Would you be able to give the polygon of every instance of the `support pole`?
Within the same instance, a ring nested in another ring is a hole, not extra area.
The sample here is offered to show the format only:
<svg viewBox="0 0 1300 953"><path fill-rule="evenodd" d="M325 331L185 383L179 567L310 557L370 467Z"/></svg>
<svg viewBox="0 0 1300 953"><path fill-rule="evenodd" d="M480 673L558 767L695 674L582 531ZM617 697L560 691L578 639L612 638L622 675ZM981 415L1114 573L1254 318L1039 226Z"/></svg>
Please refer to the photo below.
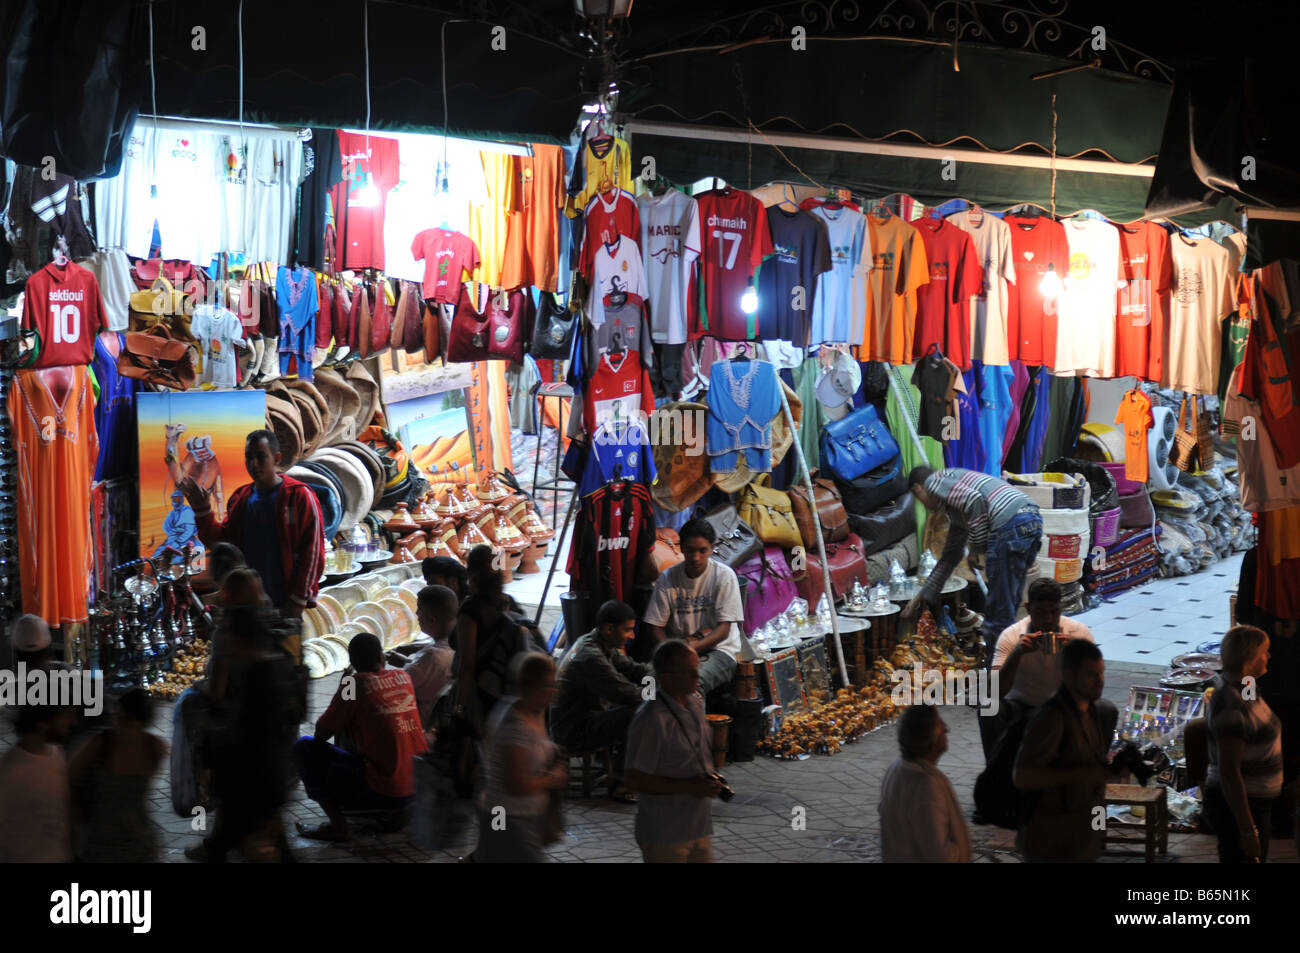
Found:
<svg viewBox="0 0 1300 953"><path fill-rule="evenodd" d="M533 621L535 626L540 626L540 618L545 606L545 601L555 573L558 560L561 551L577 506L579 495L579 485L575 483L570 505L567 509L565 522L560 534L556 540L556 547L543 591L540 597L535 617ZM569 641L570 646L573 641Z"/></svg>
<svg viewBox="0 0 1300 953"><path fill-rule="evenodd" d="M823 536L819 518L814 518L813 523L815 528L817 548L820 555L824 582L824 588L831 606L831 624L838 665L843 684L848 687L849 683L843 649L838 626L838 617L836 613L828 563L826 556ZM778 378L778 385L781 396L783 412L793 438L792 447L796 454L803 480L808 490L810 501L815 501L815 494L810 473L799 438L798 430L782 383ZM815 614L817 606L810 606L810 610Z"/></svg>

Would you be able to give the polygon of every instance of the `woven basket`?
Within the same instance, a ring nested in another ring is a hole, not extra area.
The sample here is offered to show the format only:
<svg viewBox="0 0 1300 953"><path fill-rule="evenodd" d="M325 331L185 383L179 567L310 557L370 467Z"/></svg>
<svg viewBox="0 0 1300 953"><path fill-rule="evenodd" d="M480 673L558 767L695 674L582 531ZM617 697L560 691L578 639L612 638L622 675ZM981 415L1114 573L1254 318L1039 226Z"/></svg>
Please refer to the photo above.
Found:
<svg viewBox="0 0 1300 953"><path fill-rule="evenodd" d="M1089 511L1085 508L1073 509L1061 508L1057 509L1040 509L1040 517L1042 521L1042 532L1044 536L1075 535L1090 536L1090 530Z"/></svg>
<svg viewBox="0 0 1300 953"><path fill-rule="evenodd" d="M1125 474L1126 470L1126 463L1104 462L1099 464L1110 473L1114 479L1118 493L1122 495L1134 493L1138 488L1144 488L1144 484L1127 478Z"/></svg>
<svg viewBox="0 0 1300 953"><path fill-rule="evenodd" d="M1057 509L1067 509L1071 510L1085 508L1087 504L1088 485L1081 476L1062 473L1032 473L1028 474L1004 474L1004 479L1023 493L1042 510Z"/></svg>
<svg viewBox="0 0 1300 953"><path fill-rule="evenodd" d="M1099 516L1093 519L1092 532L1092 537L1096 544L1103 546L1110 546L1116 542L1123 512L1121 507L1117 507L1104 512Z"/></svg>
<svg viewBox="0 0 1300 953"><path fill-rule="evenodd" d="M1083 559L1069 559L1057 560L1041 556L1035 561L1041 577L1054 579L1061 584L1078 581L1082 576L1083 572Z"/></svg>

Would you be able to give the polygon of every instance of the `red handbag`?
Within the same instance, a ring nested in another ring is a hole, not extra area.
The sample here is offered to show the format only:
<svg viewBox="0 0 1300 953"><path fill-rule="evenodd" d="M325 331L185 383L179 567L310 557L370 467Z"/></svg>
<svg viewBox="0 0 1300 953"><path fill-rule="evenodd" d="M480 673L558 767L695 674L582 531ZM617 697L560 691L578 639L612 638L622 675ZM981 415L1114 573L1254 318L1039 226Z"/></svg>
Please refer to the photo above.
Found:
<svg viewBox="0 0 1300 953"><path fill-rule="evenodd" d="M375 302L372 309L370 347L370 354L380 354L390 349L393 317L393 309L389 304L387 298L387 280L381 280L374 285Z"/></svg>
<svg viewBox="0 0 1300 953"><path fill-rule="evenodd" d="M858 581L865 587L870 584L865 557L865 547L861 539L851 531L845 541L836 543L826 542L825 548L831 579L833 602L843 599L852 589L854 581ZM795 572L794 577L799 594L807 603L814 612L824 591L824 578L820 556L814 547L805 549L805 569L803 573Z"/></svg>
<svg viewBox="0 0 1300 953"><path fill-rule="evenodd" d="M498 292L493 294L489 304L489 317L491 332L489 347L491 359L511 361L518 364L523 364L524 344L531 334L531 296L521 289L510 292Z"/></svg>
<svg viewBox="0 0 1300 953"><path fill-rule="evenodd" d="M445 360L449 363L471 362L488 360L490 356L489 346L491 315L489 310L490 306L484 299L490 295L490 289L485 285L473 285L462 289L446 340Z"/></svg>

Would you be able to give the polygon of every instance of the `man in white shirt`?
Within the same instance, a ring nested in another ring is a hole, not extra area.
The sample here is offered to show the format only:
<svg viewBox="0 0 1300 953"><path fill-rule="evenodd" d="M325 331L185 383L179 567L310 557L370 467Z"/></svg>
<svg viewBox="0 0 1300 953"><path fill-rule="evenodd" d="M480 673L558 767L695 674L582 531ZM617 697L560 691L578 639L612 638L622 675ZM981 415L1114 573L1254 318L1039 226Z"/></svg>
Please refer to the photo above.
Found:
<svg viewBox="0 0 1300 953"><path fill-rule="evenodd" d="M20 708L14 716L14 727L19 740L0 760L0 863L69 863L73 860L71 838L71 795L65 755L62 746L69 739L76 715L72 707L33 705Z"/></svg>
<svg viewBox="0 0 1300 953"><path fill-rule="evenodd" d="M961 806L950 781L937 767L937 761L948 749L948 729L934 706L912 705L904 710L898 721L898 734L901 757L889 767L882 781L880 804L882 861L886 863L967 863L971 861L971 839Z"/></svg>
<svg viewBox="0 0 1300 953"><path fill-rule="evenodd" d="M1058 692L1062 681L1059 652L1070 639L1080 638L1095 642L1090 630L1081 623L1061 615L1061 586L1055 580L1037 579L1029 587L1027 606L1029 615L1004 629L995 646L992 669L999 673L998 686L1000 697L1036 708Z"/></svg>
<svg viewBox="0 0 1300 953"><path fill-rule="evenodd" d="M421 631L432 639L432 643L419 647L409 659L400 649L388 655L390 665L403 668L412 680L421 723L425 730L427 740L432 744L432 716L435 703L450 680L454 651L449 644L449 637L455 625L459 604L455 593L443 585L429 585L421 589L417 597L417 618Z"/></svg>
<svg viewBox="0 0 1300 953"><path fill-rule="evenodd" d="M662 573L656 582L644 619L656 644L670 638L685 640L699 656L700 691L705 696L718 687L730 684L734 678L737 658L742 649L740 626L744 619L738 580L733 569L711 558L716 538L714 527L702 518L687 523L678 533L684 561Z"/></svg>
<svg viewBox="0 0 1300 953"><path fill-rule="evenodd" d="M656 681L656 697L641 704L628 729L626 766L626 785L639 794L634 832L645 862L712 862L712 799L720 794L723 787L713 769L711 739L701 696L695 691L700 677L697 653L685 642L674 639L658 644L652 659Z"/></svg>

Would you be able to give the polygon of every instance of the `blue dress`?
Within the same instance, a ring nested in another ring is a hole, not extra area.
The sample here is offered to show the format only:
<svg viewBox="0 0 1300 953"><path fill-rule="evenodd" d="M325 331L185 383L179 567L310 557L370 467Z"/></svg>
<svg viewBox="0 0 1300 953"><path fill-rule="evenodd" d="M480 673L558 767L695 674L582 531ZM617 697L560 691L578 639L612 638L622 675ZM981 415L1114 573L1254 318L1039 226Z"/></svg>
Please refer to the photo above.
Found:
<svg viewBox="0 0 1300 953"><path fill-rule="evenodd" d="M94 345L93 372L100 386L100 395L95 407L95 423L100 445L94 479L97 482L125 477L138 478L138 438L135 415L135 395L141 390L142 384L139 380L125 377L118 373L116 357L110 352L102 336L97 336ZM125 346L125 333L115 332L120 352Z"/></svg>
<svg viewBox="0 0 1300 953"><path fill-rule="evenodd" d="M715 361L711 367L707 400L710 411L706 427L706 449L711 459L711 468L714 473L729 474L737 470L741 453L753 474L771 472L772 421L781 408L781 393L775 366L771 361L746 361Z"/></svg>

